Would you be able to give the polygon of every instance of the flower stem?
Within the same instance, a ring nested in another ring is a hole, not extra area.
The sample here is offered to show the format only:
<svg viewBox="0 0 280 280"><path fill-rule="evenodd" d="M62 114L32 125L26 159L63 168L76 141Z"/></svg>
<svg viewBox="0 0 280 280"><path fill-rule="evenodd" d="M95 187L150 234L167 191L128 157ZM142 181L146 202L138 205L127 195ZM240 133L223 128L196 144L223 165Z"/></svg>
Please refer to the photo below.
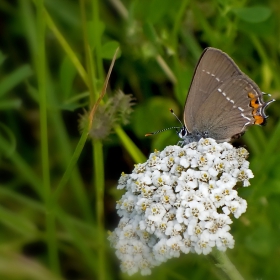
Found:
<svg viewBox="0 0 280 280"><path fill-rule="evenodd" d="M51 186L49 156L49 148L48 137L47 104L46 75L46 62L45 39L45 34L46 26L44 14L44 3L42 0L37 2L37 35L38 43L37 58L38 88L40 112L40 128L41 150L42 165L43 185L43 194L45 202L46 212L46 232L48 249L48 253L49 263L52 270L59 274L60 274L60 265L58 253L58 245L56 237L56 223L55 219L54 206L52 202Z"/></svg>
<svg viewBox="0 0 280 280"><path fill-rule="evenodd" d="M213 248L211 255L213 258L217 267L221 269L226 275L228 279L235 280L244 280L243 276L239 272L231 261L226 254L226 253Z"/></svg>

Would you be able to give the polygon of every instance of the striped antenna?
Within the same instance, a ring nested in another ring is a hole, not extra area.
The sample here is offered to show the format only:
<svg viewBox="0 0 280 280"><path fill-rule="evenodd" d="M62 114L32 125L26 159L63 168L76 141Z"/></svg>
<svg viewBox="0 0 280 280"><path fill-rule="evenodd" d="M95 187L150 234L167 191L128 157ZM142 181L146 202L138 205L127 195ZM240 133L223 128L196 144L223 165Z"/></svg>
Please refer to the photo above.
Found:
<svg viewBox="0 0 280 280"><path fill-rule="evenodd" d="M160 130L159 130L155 132L145 134L146 137L149 136L157 134L161 132L163 132L167 130L175 129L178 130L176 129L181 129L181 127L169 127L171 128L167 128Z"/></svg>
<svg viewBox="0 0 280 280"><path fill-rule="evenodd" d="M181 130L184 126L180 120L176 115L172 109L169 109L170 111L176 118L180 123L183 126L181 127L171 127L156 131L156 132L149 133L145 134L146 137L149 136L157 134L161 132L163 132L167 130L176 129L176 132L179 133L178 129Z"/></svg>
<svg viewBox="0 0 280 280"><path fill-rule="evenodd" d="M174 112L173 109L169 108L171 109L169 109L170 111L176 118L180 123L183 128L184 126L180 120Z"/></svg>

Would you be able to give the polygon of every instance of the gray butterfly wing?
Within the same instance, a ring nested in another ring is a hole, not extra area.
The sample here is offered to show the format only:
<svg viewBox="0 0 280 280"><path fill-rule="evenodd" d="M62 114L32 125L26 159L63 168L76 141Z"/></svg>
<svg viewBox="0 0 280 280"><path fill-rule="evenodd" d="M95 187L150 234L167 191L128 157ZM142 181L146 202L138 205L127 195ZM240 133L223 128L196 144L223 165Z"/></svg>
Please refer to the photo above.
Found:
<svg viewBox="0 0 280 280"><path fill-rule="evenodd" d="M219 49L211 48L206 48L200 58L195 70L185 105L184 112L184 122L186 127L188 131L192 133L195 122L195 117L197 114L197 112L201 106L212 93L216 89L224 83L224 81L234 76L243 75L241 71L231 58L226 54ZM215 100L212 101L216 102Z"/></svg>
<svg viewBox="0 0 280 280"><path fill-rule="evenodd" d="M202 134L203 137L208 137L213 138L220 142L223 141L230 141L233 136L242 134L248 126L255 124L255 119L253 113L254 108L249 105L255 100L248 96L252 96L259 98L262 94L259 88L251 79L244 75L239 75L228 79L215 89L212 92L197 109L193 117L194 123L192 128L194 133ZM254 106L259 106L260 109L262 105L261 103ZM262 104L263 100L259 99Z"/></svg>

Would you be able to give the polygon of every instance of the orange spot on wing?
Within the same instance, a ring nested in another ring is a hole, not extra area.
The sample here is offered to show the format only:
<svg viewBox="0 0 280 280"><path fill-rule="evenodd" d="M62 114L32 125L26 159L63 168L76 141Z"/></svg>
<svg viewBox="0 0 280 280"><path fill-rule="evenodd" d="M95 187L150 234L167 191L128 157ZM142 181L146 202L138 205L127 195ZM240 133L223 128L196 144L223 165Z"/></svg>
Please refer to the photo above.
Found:
<svg viewBox="0 0 280 280"><path fill-rule="evenodd" d="M264 123L264 118L261 116L255 115L254 117L255 121L254 124L260 125Z"/></svg>
<svg viewBox="0 0 280 280"><path fill-rule="evenodd" d="M259 102L258 98L253 98L250 102L250 106L254 108L258 108L260 105L259 106Z"/></svg>
<svg viewBox="0 0 280 280"><path fill-rule="evenodd" d="M253 99L254 98L257 96L252 92L249 92L248 95L248 97Z"/></svg>
<svg viewBox="0 0 280 280"><path fill-rule="evenodd" d="M260 101L258 96L252 92L250 92L249 91L248 96L251 100L250 101L250 106L253 108L252 113L254 120L254 124L258 125L262 125L265 121L264 117L261 114L259 110L260 106Z"/></svg>

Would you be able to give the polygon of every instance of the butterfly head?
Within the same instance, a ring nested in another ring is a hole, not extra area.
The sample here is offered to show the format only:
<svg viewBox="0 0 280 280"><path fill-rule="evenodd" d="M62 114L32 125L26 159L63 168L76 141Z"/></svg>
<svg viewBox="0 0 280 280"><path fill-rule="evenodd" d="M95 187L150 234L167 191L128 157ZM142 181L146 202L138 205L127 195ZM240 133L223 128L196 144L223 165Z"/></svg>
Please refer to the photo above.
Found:
<svg viewBox="0 0 280 280"><path fill-rule="evenodd" d="M189 134L189 133L186 128L185 126L182 126L180 130L178 132L177 130L178 136L182 139L186 139L186 138Z"/></svg>

